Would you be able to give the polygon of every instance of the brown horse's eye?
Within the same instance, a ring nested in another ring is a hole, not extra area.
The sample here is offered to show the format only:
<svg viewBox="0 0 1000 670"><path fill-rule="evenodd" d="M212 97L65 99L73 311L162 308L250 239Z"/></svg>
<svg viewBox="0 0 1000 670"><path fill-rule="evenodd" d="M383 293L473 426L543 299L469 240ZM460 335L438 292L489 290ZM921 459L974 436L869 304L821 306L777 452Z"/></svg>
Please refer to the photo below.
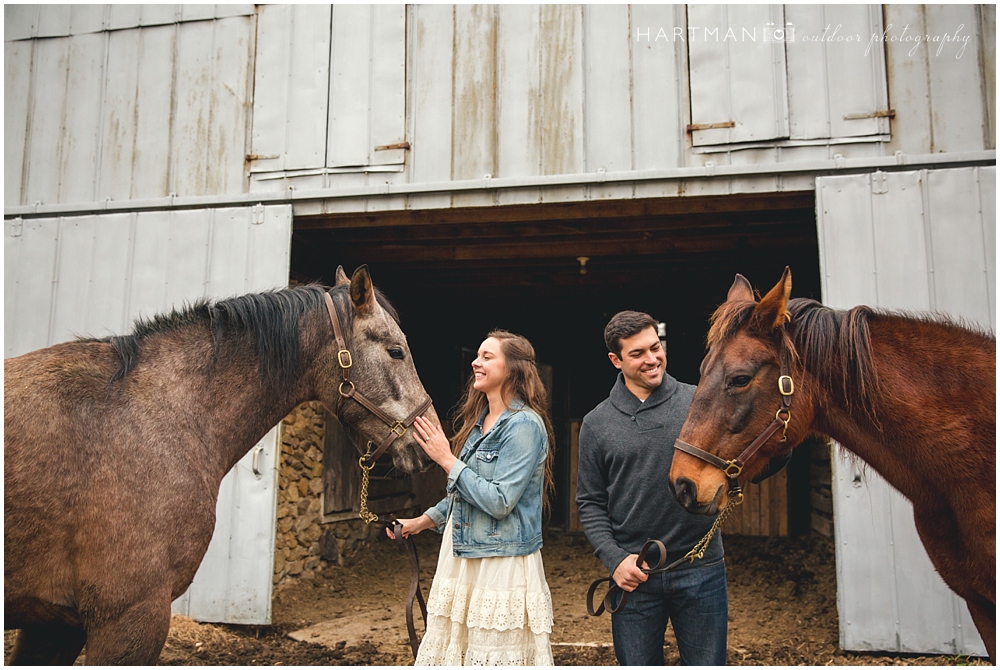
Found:
<svg viewBox="0 0 1000 670"><path fill-rule="evenodd" d="M398 347L388 348L388 352L391 358L398 360L404 360L404 353L402 349Z"/></svg>
<svg viewBox="0 0 1000 670"><path fill-rule="evenodd" d="M747 375L739 375L730 379L729 386L735 388L742 388L747 386L751 382L751 377Z"/></svg>

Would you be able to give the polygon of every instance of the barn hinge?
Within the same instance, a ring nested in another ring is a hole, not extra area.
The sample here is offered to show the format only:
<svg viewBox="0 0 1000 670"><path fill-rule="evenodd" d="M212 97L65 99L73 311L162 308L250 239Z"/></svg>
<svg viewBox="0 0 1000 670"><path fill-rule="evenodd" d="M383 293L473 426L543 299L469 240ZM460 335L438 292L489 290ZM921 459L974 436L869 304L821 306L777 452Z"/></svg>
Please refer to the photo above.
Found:
<svg viewBox="0 0 1000 670"><path fill-rule="evenodd" d="M251 162L259 160L267 160L280 158L280 155L276 154L269 154L265 155L257 154L248 154L244 157L246 162Z"/></svg>
<svg viewBox="0 0 1000 670"><path fill-rule="evenodd" d="M895 118L895 110L891 109L886 109L869 113L857 114L850 114L843 117L844 120L858 120L874 118Z"/></svg>
<svg viewBox="0 0 1000 670"><path fill-rule="evenodd" d="M258 203L251 207L251 225L262 225L265 219L264 212L264 207L262 203Z"/></svg>
<svg viewBox="0 0 1000 670"><path fill-rule="evenodd" d="M23 219L19 217L11 220L11 237L19 237L22 235L23 223Z"/></svg>
<svg viewBox="0 0 1000 670"><path fill-rule="evenodd" d="M409 150L411 147L410 143L406 141L402 142L391 144L375 146L374 149L376 151L401 150Z"/></svg>
<svg viewBox="0 0 1000 670"><path fill-rule="evenodd" d="M689 133L696 131L707 130L712 129L733 128L735 127L735 121L727 121L722 122L703 124L691 124L687 125L686 130Z"/></svg>
<svg viewBox="0 0 1000 670"><path fill-rule="evenodd" d="M886 185L886 173L881 171L877 171L872 174L871 189L872 194L884 194L888 192L888 189Z"/></svg>

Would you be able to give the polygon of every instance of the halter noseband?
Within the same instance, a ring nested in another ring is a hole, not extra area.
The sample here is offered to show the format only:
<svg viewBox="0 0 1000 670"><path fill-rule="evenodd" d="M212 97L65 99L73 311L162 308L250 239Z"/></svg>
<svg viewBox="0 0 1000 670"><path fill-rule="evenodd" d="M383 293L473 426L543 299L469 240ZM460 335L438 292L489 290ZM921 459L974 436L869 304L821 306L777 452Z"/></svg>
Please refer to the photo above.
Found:
<svg viewBox="0 0 1000 670"><path fill-rule="evenodd" d="M367 450L360 459L362 467L372 467L375 462L388 448L395 439L404 435L407 429L433 404L429 395L416 410L403 420L395 420L357 390L349 377L349 371L353 364L352 356L347 346L340 323L339 312L329 293L325 291L324 296L338 346L337 361L342 371L343 379L338 388L340 396L335 412L339 421L343 402L348 399L353 399L386 424L390 431L374 451L371 450L373 442L369 441Z"/></svg>
<svg viewBox="0 0 1000 670"><path fill-rule="evenodd" d="M775 418L761 434L738 456L734 459L726 461L715 455L679 439L675 440L675 448L710 464L722 470L729 480L729 492L737 497L737 505L743 500L742 488L738 479L745 465L761 446L766 443L779 429L783 430L780 442L786 441L788 425L791 418L790 406L794 390L794 384L789 372L788 354L783 348L782 353L781 373L778 379L778 388L781 398L780 406L775 414Z"/></svg>

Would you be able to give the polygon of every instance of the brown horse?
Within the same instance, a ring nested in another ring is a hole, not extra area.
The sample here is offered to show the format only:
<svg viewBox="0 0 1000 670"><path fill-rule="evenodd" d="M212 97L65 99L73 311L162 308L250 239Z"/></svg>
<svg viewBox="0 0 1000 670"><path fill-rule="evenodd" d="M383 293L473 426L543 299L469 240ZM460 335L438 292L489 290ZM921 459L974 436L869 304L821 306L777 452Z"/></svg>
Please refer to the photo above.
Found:
<svg viewBox="0 0 1000 670"><path fill-rule="evenodd" d="M772 457L786 454L812 432L830 436L869 464L912 502L917 531L937 571L952 590L964 598L991 657L995 660L995 431L995 337L935 318L917 317L860 307L838 312L809 299L790 299L791 275L787 267L779 283L757 303L748 280L738 274L725 302L714 313L700 379L689 413L680 433L669 479L679 502L692 513L714 514L729 501L727 485L760 472ZM751 454L742 454L748 445L759 447ZM711 464L712 456L727 462ZM730 467L729 478L720 467Z"/></svg>
<svg viewBox="0 0 1000 670"><path fill-rule="evenodd" d="M173 601L188 588L212 538L218 492L224 475L283 417L301 402L318 399L361 434L379 444L390 429L368 409L338 394L343 375L324 288L314 285L243 296L211 303L206 301L168 315L138 321L133 334L101 340L86 339L60 344L5 361L4 474L5 628L20 628L11 664L72 664L85 644L90 664L154 664L167 637ZM394 310L375 290L364 265L349 280L339 267L336 286L329 291L354 363L349 372L356 389L384 414L403 419L427 401ZM423 468L428 461L408 430L390 445L394 464L406 472ZM432 407L426 416L438 421Z"/></svg>

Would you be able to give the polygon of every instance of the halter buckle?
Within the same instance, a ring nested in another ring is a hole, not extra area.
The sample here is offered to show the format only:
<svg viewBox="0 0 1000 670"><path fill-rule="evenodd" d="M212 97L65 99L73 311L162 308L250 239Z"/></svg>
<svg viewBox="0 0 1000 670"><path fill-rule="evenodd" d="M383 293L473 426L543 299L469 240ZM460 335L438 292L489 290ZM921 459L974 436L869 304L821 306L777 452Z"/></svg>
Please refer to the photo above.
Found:
<svg viewBox="0 0 1000 670"><path fill-rule="evenodd" d="M406 427L402 425L401 421L397 421L394 425L390 427L391 432L393 432L398 437L402 437L406 431Z"/></svg>
<svg viewBox="0 0 1000 670"><path fill-rule="evenodd" d="M744 500L744 494L741 487L737 487L730 490L729 493L730 496L734 496L734 506L741 504Z"/></svg>
<svg viewBox="0 0 1000 670"><path fill-rule="evenodd" d="M778 379L778 385L779 393L783 396L792 396L794 392L794 384L792 378L788 375L781 375Z"/></svg>
<svg viewBox="0 0 1000 670"><path fill-rule="evenodd" d="M743 467L734 461L728 461L726 464L726 468L723 470L727 477L732 478L736 478L741 474Z"/></svg>
<svg viewBox="0 0 1000 670"><path fill-rule="evenodd" d="M354 383L351 381L346 381L339 384L338 391L342 397L349 397L354 394L355 388ZM345 384L349 385L350 387L348 392L344 392L343 387L344 389Z"/></svg>
<svg viewBox="0 0 1000 670"><path fill-rule="evenodd" d="M346 369L352 367L353 363L352 357L350 352L345 349L341 349L337 353L338 362L341 368ZM345 361L345 354L346 356L346 364Z"/></svg>

